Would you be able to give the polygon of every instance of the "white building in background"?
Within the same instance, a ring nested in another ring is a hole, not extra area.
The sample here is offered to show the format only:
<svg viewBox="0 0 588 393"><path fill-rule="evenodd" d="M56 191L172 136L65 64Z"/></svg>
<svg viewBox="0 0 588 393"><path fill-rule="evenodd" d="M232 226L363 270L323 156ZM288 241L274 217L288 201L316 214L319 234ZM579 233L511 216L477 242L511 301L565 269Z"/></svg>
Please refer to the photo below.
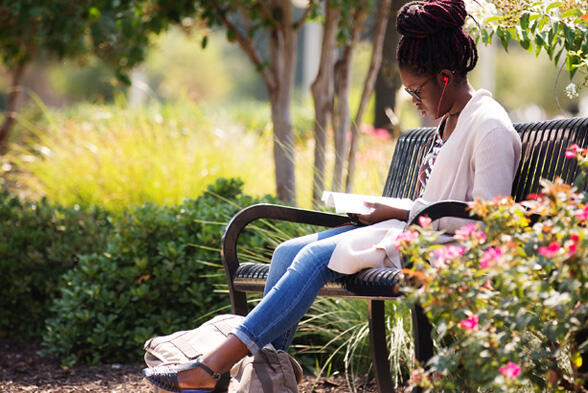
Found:
<svg viewBox="0 0 588 393"><path fill-rule="evenodd" d="M303 92L309 92L312 83L316 77L319 67L321 49L322 35L322 25L315 22L306 22L302 27L300 40L301 45L298 47L302 49L299 55L300 60L299 67L299 84Z"/></svg>

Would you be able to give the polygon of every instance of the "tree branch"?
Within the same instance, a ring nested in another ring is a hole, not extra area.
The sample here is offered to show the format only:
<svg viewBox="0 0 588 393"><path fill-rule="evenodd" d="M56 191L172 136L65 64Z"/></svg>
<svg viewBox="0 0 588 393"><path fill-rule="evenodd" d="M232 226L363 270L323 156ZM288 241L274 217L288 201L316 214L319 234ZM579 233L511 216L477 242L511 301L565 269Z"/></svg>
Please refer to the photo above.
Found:
<svg viewBox="0 0 588 393"><path fill-rule="evenodd" d="M294 28L295 30L299 30L302 25L303 25L310 14L314 5L314 0L310 0L308 5L303 14L294 24Z"/></svg>
<svg viewBox="0 0 588 393"><path fill-rule="evenodd" d="M272 13L272 10L269 8L267 6L263 0L259 0L257 4L258 4L262 12L269 21L277 26L279 30L283 29L283 26L280 21L275 19Z"/></svg>
<svg viewBox="0 0 588 393"><path fill-rule="evenodd" d="M365 80L361 98L357 113L354 121L352 127L350 147L348 161L348 171L345 188L346 192L351 192L355 168L355 155L357 151L357 139L359 135L359 129L367 103L373 91L378 73L380 69L382 61L382 51L387 27L391 11L392 0L381 0L380 9L376 23L376 30L374 34L372 56L369 69Z"/></svg>
<svg viewBox="0 0 588 393"><path fill-rule="evenodd" d="M242 34L232 22L228 18L225 11L215 2L211 2L219 13L222 21L226 28L233 32L238 43L248 56L260 73L266 84L269 90L274 89L277 85L277 79L275 74L267 66L253 44L252 40Z"/></svg>

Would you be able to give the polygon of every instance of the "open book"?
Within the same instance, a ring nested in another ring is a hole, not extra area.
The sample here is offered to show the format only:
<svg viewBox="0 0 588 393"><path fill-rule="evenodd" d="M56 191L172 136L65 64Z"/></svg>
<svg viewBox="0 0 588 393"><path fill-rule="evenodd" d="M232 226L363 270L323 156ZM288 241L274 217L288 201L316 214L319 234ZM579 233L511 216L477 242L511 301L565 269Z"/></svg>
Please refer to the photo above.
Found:
<svg viewBox="0 0 588 393"><path fill-rule="evenodd" d="M410 210L413 202L411 199L405 198L397 198L373 196L369 195L353 194L336 192L324 191L321 198L327 207L334 207L337 213L369 214L373 209L367 207L363 202L376 202L399 208L399 209Z"/></svg>

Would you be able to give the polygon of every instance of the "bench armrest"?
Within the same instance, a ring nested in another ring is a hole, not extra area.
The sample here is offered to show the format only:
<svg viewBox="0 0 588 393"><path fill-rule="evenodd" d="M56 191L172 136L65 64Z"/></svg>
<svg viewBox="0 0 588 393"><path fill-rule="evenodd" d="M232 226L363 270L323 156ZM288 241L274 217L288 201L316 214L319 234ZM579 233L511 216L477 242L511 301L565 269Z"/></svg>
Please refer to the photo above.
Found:
<svg viewBox="0 0 588 393"><path fill-rule="evenodd" d="M418 223L418 218L422 216L427 216L433 220L433 221L444 217L453 217L477 220L482 220L479 216L471 213L467 208L469 202L447 200L445 201L436 202L426 206L417 212L413 218L407 224L407 226L413 225ZM541 215L535 213L527 215L532 225L539 221L542 217Z"/></svg>
<svg viewBox="0 0 588 393"><path fill-rule="evenodd" d="M232 285L233 279L239 264L237 254L237 240L242 230L251 222L260 219L275 219L292 222L329 227L336 227L350 222L350 218L346 216L312 210L295 208L286 206L271 204L256 204L243 209L236 214L228 224L223 235L221 243L221 258L224 266L228 284Z"/></svg>
<svg viewBox="0 0 588 393"><path fill-rule="evenodd" d="M468 204L467 202L451 200L446 200L433 203L424 207L416 213L414 217L407 223L407 226L413 225L418 223L418 217L427 216L434 221L444 217L452 217L476 220L480 220L480 217L471 214L467 209Z"/></svg>

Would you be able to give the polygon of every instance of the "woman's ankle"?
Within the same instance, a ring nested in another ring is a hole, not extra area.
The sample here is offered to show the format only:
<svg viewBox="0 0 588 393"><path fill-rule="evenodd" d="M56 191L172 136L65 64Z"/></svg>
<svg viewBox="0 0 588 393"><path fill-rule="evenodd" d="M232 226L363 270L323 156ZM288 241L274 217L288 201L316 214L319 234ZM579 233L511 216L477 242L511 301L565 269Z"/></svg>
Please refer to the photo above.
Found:
<svg viewBox="0 0 588 393"><path fill-rule="evenodd" d="M178 375L178 383L180 388L213 388L216 384L217 381L210 375L206 371L201 368L197 367L189 370L181 371Z"/></svg>

